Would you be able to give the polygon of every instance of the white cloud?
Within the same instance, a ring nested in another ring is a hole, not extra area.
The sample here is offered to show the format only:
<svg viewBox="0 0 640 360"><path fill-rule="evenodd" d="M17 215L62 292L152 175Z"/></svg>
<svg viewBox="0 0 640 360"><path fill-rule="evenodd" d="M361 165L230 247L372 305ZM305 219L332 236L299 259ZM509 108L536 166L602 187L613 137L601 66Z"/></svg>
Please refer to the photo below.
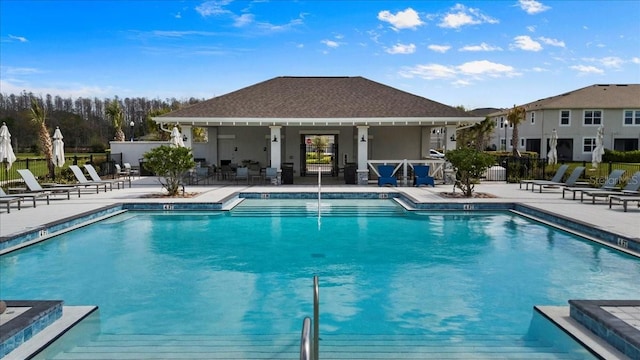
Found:
<svg viewBox="0 0 640 360"><path fill-rule="evenodd" d="M429 45L428 48L429 49L435 52L444 53L446 53L450 48L451 50L451 46L447 45L438 45L432 44L434 45Z"/></svg>
<svg viewBox="0 0 640 360"><path fill-rule="evenodd" d="M550 7L543 4L535 0L518 0L518 4L522 10L531 15L532 15L543 12L550 9Z"/></svg>
<svg viewBox="0 0 640 360"><path fill-rule="evenodd" d="M531 38L531 37L524 35L520 36L516 36L514 39L515 44L510 45L515 48L527 51L532 51L536 52L542 50L541 44Z"/></svg>
<svg viewBox="0 0 640 360"><path fill-rule="evenodd" d="M437 64L428 64L424 65L417 65L413 67L407 67L403 69L400 73L401 76L408 78L418 77L429 80L435 79L454 78L456 77L456 71L454 67Z"/></svg>
<svg viewBox="0 0 640 360"><path fill-rule="evenodd" d="M465 63L457 67L463 74L471 75L475 76L482 75L486 75L491 77L512 76L516 74L515 69L511 66L495 63L485 60L475 61Z"/></svg>
<svg viewBox="0 0 640 360"><path fill-rule="evenodd" d="M341 44L337 42L332 40L323 40L320 42L331 48L338 48L340 45Z"/></svg>
<svg viewBox="0 0 640 360"><path fill-rule="evenodd" d="M630 61L635 64L640 64L640 59L639 57L635 57L630 60Z"/></svg>
<svg viewBox="0 0 640 360"><path fill-rule="evenodd" d="M38 69L34 68L18 67L5 67L2 71L8 75L26 75L42 73L42 71Z"/></svg>
<svg viewBox="0 0 640 360"><path fill-rule="evenodd" d="M407 78L417 77L429 80L442 79L451 79L453 84L458 85L467 85L476 80L483 80L488 78L511 77L521 75L511 66L492 62L485 60L464 63L460 65L424 64L403 68L399 73L400 76Z"/></svg>
<svg viewBox="0 0 640 360"><path fill-rule="evenodd" d="M386 10L380 11L378 15L378 19L382 21L390 23L394 29L415 29L419 26L423 25L424 23L420 18L418 13L411 8L407 8L406 10L400 11L394 15L390 11Z"/></svg>
<svg viewBox="0 0 640 360"><path fill-rule="evenodd" d="M578 65L573 65L575 66L570 66L570 69L576 70L580 75L597 74L603 74L604 72L603 70L598 68L594 66Z"/></svg>
<svg viewBox="0 0 640 360"><path fill-rule="evenodd" d="M224 5L225 6L232 2L231 0L219 0L215 1L206 1L201 4L194 9L203 17L212 16L230 13L229 10L224 9Z"/></svg>
<svg viewBox="0 0 640 360"><path fill-rule="evenodd" d="M565 48L565 44L564 42L560 40L543 37L539 37L538 39L544 43L548 45L553 46Z"/></svg>
<svg viewBox="0 0 640 360"><path fill-rule="evenodd" d="M234 26L238 27L242 27L250 24L254 22L254 18L255 18L253 14L246 13L239 16L235 17L234 22Z"/></svg>
<svg viewBox="0 0 640 360"><path fill-rule="evenodd" d="M19 42L28 42L27 38L21 36L17 36L9 34L9 36L8 34L9 39L18 41Z"/></svg>
<svg viewBox="0 0 640 360"><path fill-rule="evenodd" d="M613 68L619 68L623 65L624 61L624 60L618 57L606 57L599 59L599 61L603 66Z"/></svg>
<svg viewBox="0 0 640 360"><path fill-rule="evenodd" d="M461 4L456 4L443 18L438 27L457 29L469 25L473 25L485 23L493 24L497 24L499 21L481 13L477 8L468 8Z"/></svg>
<svg viewBox="0 0 640 360"><path fill-rule="evenodd" d="M75 83L69 84L65 84L61 86L41 87L32 87L29 83L15 79L0 79L0 88L2 88L3 92L17 94L22 93L23 90L28 89L28 92L32 93L38 96L47 94L56 95L63 97L70 97L77 98L81 97L85 98L105 96L112 96L119 93L122 93L122 89L118 89L114 87L107 87L91 86Z"/></svg>
<svg viewBox="0 0 640 360"><path fill-rule="evenodd" d="M397 44L390 48L387 48L385 51L390 54L411 54L415 52L416 48L417 47L413 44Z"/></svg>
<svg viewBox="0 0 640 360"><path fill-rule="evenodd" d="M174 18L179 19L182 17L180 12L179 12L175 14L174 17Z"/></svg>
<svg viewBox="0 0 640 360"><path fill-rule="evenodd" d="M460 51L499 51L503 50L500 47L492 46L483 42L484 43L482 43L478 45L468 45L463 47L458 50Z"/></svg>
<svg viewBox="0 0 640 360"><path fill-rule="evenodd" d="M527 26L526 28L529 32L533 32L532 33L536 31L536 27L531 25L532 26Z"/></svg>

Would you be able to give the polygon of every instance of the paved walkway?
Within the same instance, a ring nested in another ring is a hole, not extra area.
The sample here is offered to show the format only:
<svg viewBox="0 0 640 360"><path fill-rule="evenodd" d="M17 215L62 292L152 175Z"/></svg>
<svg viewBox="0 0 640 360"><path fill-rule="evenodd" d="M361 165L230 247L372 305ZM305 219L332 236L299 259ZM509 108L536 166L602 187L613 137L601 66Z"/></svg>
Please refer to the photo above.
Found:
<svg viewBox="0 0 640 360"><path fill-rule="evenodd" d="M563 199L561 189L543 189L543 193L521 190L518 184L484 182L476 186L476 191L491 194L494 198L471 199L465 198L454 199L440 197L439 192L452 192L452 185L438 185L434 188L428 187L388 187L345 185L322 185L322 192L402 192L421 202L427 203L448 202L474 203L479 202L512 202L525 204L549 212L564 216L580 222L640 241L640 209L633 204L629 206L629 211L624 213L621 205L609 209L607 202L601 199L594 204L588 202L582 203L578 200ZM133 180L131 188L96 193L84 192L80 198L73 196L70 201L63 197L52 197L51 204L47 206L44 201L39 201L35 209L29 201L24 202L22 210L13 207L11 213L7 213L5 207L0 214L0 237L16 235L35 227L106 206L126 202L160 202L164 203L193 202L220 202L240 191L265 192L317 192L317 186L307 185L283 185L279 186L263 185L252 186L223 184L199 186L187 186L186 191L197 195L190 198L157 198L145 197L151 194L161 194L162 189L155 177L144 177Z"/></svg>

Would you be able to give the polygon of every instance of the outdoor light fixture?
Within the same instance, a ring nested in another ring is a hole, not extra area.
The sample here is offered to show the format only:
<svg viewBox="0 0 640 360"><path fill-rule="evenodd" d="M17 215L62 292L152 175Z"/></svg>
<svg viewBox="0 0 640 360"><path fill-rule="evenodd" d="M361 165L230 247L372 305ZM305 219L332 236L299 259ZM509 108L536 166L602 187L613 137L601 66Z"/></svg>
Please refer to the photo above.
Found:
<svg viewBox="0 0 640 360"><path fill-rule="evenodd" d="M454 142L456 141L456 139L455 135L452 135L450 138L451 141Z"/></svg>
<svg viewBox="0 0 640 360"><path fill-rule="evenodd" d="M189 138L185 135L183 135L183 140L185 143L188 139Z"/></svg>
<svg viewBox="0 0 640 360"><path fill-rule="evenodd" d="M235 147L234 150L235 151L237 152L238 151L238 147Z"/></svg>
<svg viewBox="0 0 640 360"><path fill-rule="evenodd" d="M272 142L278 142L278 139L276 135L275 134L272 140Z"/></svg>
<svg viewBox="0 0 640 360"><path fill-rule="evenodd" d="M360 142L366 142L365 136L363 134L360 140Z"/></svg>
<svg viewBox="0 0 640 360"><path fill-rule="evenodd" d="M133 142L134 134L134 129L135 123L133 120L130 122L131 132L131 136L130 141Z"/></svg>

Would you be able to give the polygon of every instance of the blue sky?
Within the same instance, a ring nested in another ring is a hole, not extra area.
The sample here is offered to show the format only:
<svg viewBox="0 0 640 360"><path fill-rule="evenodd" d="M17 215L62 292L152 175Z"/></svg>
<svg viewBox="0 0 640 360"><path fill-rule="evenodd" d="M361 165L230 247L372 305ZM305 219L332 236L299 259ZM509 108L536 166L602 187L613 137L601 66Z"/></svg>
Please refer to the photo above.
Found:
<svg viewBox="0 0 640 360"><path fill-rule="evenodd" d="M0 0L0 91L5 94L23 92L78 97L212 98L278 76L360 76L452 106L462 105L469 109L481 107L509 107L599 83L640 83L640 1L562 1L510 0L488 1L234 1L230 0L212 1L50 1Z"/></svg>

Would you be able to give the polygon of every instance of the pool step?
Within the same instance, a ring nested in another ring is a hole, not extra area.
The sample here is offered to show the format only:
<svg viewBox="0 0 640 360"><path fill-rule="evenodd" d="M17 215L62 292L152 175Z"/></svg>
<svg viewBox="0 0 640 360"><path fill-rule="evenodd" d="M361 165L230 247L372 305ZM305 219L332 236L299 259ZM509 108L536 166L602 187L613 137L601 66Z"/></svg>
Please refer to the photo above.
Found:
<svg viewBox="0 0 640 360"><path fill-rule="evenodd" d="M240 205L229 213L233 216L289 216L310 217L317 216L318 212L318 208L317 203L311 202L305 206L284 206L270 207L244 206ZM403 208L396 206L377 207L369 206L350 206L346 205L336 206L320 205L320 216L395 216L402 215L406 212Z"/></svg>
<svg viewBox="0 0 640 360"><path fill-rule="evenodd" d="M278 335L218 335L214 336L192 335L102 335L90 342L73 348L50 359L60 360L145 359L299 359L299 334L282 334ZM404 335L326 335L321 337L320 354L321 359L459 359L582 359L575 354L558 352L535 341L526 341L517 336L468 336Z"/></svg>

